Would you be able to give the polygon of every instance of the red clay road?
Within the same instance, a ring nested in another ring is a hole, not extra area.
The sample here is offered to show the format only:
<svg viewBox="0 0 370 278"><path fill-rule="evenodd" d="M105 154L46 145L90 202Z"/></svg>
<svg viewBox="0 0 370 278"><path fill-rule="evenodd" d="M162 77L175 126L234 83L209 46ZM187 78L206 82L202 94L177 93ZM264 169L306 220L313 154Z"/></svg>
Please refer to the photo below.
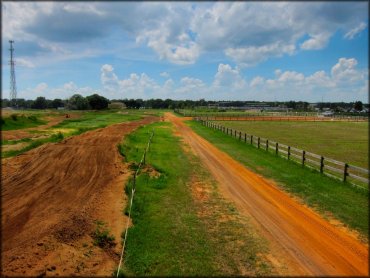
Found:
<svg viewBox="0 0 370 278"><path fill-rule="evenodd" d="M274 253L285 260L293 275L305 275L326 276L330 275L343 276L368 276L368 250L367 246L359 242L355 237L332 225L313 211L290 197L271 182L252 172L226 154L198 135L182 122L184 120L168 112L165 117L174 124L178 132L190 146L194 153L199 156L219 183L220 189L224 196L234 201L239 210L249 215L265 237L270 241L271 248L278 251Z"/></svg>

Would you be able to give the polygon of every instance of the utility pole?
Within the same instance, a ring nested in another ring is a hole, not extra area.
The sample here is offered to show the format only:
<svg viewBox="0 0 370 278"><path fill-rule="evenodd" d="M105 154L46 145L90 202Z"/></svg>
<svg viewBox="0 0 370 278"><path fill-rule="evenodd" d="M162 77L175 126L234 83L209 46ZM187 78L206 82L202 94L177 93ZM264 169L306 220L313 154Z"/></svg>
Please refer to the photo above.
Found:
<svg viewBox="0 0 370 278"><path fill-rule="evenodd" d="M10 62L9 60L10 68L10 100L12 104L12 106L17 106L16 100L17 98L16 79L15 76L15 62L13 58L14 54L13 55L14 49L13 45L14 41L13 40L9 40L10 46Z"/></svg>

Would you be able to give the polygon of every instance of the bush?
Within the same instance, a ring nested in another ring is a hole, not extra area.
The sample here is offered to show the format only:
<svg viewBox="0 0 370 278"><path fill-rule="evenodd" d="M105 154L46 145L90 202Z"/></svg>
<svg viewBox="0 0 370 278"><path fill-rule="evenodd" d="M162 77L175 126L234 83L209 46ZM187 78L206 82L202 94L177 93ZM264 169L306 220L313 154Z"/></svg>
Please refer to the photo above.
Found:
<svg viewBox="0 0 370 278"><path fill-rule="evenodd" d="M13 121L17 121L18 119L18 115L16 114L11 114L11 116L10 116Z"/></svg>

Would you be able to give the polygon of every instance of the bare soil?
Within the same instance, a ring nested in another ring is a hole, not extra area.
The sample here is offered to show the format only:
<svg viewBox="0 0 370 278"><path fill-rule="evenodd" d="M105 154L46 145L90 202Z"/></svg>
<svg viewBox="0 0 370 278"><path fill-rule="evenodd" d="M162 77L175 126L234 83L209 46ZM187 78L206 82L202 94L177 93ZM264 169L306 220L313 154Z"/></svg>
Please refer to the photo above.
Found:
<svg viewBox="0 0 370 278"><path fill-rule="evenodd" d="M284 192L272 181L264 178L249 170L226 154L198 135L183 123L184 119L177 117L170 113L166 113L166 118L174 124L178 132L190 146L193 151L207 167L218 182L220 191L226 198L232 201L240 212L250 216L256 226L264 237L269 240L271 253L270 261L280 268L284 265L289 270L283 274L323 276L335 275L340 276L368 276L368 246L362 243L351 234L334 226L319 215Z"/></svg>
<svg viewBox="0 0 370 278"><path fill-rule="evenodd" d="M2 211L2 245L1 256L2 275L13 276L62 275L60 276L81 275L89 276L96 275L110 276L117 266L121 249L121 234L127 221L122 212L125 204L124 183L130 173L118 152L117 145L122 139L124 135L129 133L139 126L159 119L155 117L147 117L139 121L117 124L69 138L59 143L47 144L17 156L2 161L2 185L1 189ZM115 246L103 248L93 245L93 234L96 228L96 220L103 220L115 238Z"/></svg>

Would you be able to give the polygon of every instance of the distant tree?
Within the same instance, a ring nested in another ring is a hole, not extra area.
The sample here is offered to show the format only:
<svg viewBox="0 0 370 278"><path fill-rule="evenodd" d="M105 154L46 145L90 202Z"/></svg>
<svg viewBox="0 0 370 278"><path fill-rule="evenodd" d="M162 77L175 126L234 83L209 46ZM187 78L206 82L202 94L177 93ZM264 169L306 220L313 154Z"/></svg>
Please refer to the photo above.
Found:
<svg viewBox="0 0 370 278"><path fill-rule="evenodd" d="M75 110L85 110L89 109L89 104L86 98L79 94L75 94L68 100L67 105L68 109Z"/></svg>
<svg viewBox="0 0 370 278"><path fill-rule="evenodd" d="M358 111L364 110L363 109L363 103L360 101L356 101L354 104L354 109Z"/></svg>
<svg viewBox="0 0 370 278"><path fill-rule="evenodd" d="M37 97L32 106L31 107L31 108L36 109L46 109L47 107L47 101L45 97Z"/></svg>
<svg viewBox="0 0 370 278"><path fill-rule="evenodd" d="M92 94L94 95L87 96L86 98L91 108L94 109L99 110L108 108L109 100L104 97L97 94Z"/></svg>
<svg viewBox="0 0 370 278"><path fill-rule="evenodd" d="M64 103L62 99L56 99L52 100L50 104L51 108L53 108L57 109L59 107L64 107Z"/></svg>
<svg viewBox="0 0 370 278"><path fill-rule="evenodd" d="M10 102L9 99L2 99L1 102L1 106L2 108L9 107L10 106Z"/></svg>

